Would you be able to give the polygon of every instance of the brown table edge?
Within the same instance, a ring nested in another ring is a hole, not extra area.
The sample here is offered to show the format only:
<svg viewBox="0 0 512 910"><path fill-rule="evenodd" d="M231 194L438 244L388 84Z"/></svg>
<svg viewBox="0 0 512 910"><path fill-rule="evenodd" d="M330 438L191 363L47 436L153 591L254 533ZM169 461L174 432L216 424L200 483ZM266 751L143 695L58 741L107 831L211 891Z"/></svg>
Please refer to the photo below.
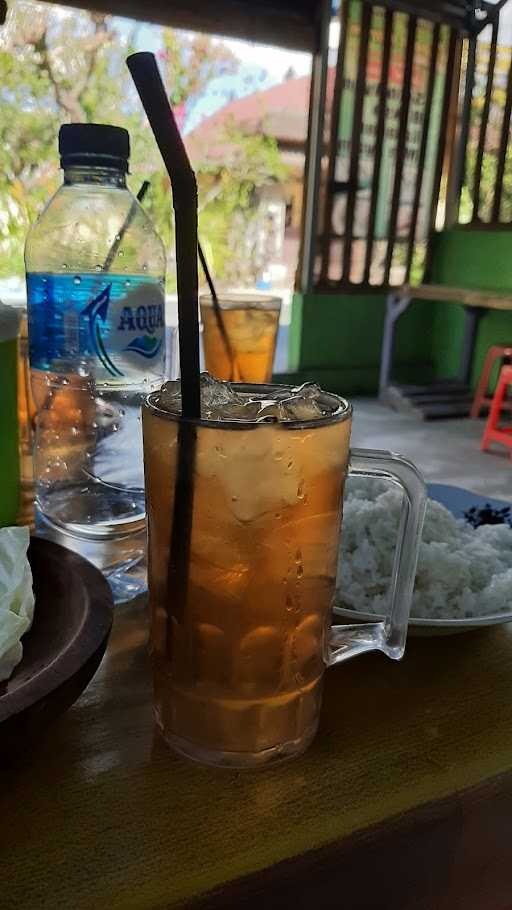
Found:
<svg viewBox="0 0 512 910"><path fill-rule="evenodd" d="M423 910L512 910L512 774L505 773L443 799L429 802L335 842L230 882L194 899L166 904L164 909L215 910L237 909L254 910L291 907L298 910Z"/></svg>

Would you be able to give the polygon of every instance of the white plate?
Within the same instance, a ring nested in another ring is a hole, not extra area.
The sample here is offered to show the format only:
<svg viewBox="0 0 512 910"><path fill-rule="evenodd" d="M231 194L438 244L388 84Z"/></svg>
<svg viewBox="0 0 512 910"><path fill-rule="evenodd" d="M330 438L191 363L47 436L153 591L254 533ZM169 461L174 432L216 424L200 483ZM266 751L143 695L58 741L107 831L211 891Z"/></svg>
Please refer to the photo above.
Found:
<svg viewBox="0 0 512 910"><path fill-rule="evenodd" d="M409 622L409 634L415 636L447 635L473 631L491 626L512 622L512 611L504 611L497 614L461 619L451 618L439 619L417 618L411 616ZM430 498L439 502L449 509L456 518L466 518L466 512L473 506L480 507L489 504L494 508L510 507L512 503L478 495L464 489L449 485L439 484L428 484L428 494ZM377 622L383 620L384 616L352 609L340 603L334 605L334 617L349 622Z"/></svg>

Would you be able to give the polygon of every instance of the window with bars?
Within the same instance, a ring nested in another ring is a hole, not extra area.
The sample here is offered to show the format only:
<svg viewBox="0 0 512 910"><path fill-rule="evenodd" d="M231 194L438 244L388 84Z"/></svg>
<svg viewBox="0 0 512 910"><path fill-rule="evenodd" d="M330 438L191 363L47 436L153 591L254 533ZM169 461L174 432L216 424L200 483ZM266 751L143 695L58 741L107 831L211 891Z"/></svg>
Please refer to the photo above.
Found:
<svg viewBox="0 0 512 910"><path fill-rule="evenodd" d="M380 287L405 283L414 269L420 269L425 255L426 242L434 214L431 201L438 194L442 165L440 135L445 133L448 110L450 78L454 66L456 34L450 26L358 0L349 0L341 6L340 40L331 117L331 136L327 168L324 176L323 229L315 273L316 287Z"/></svg>
<svg viewBox="0 0 512 910"><path fill-rule="evenodd" d="M483 221L509 223L512 219L512 152L509 166L508 152L512 101L512 49L499 41L505 17L512 32L512 9L505 15L504 0L483 3L480 11L475 3L428 4L361 0L342 0L339 12L340 35L331 103L324 116L331 134L321 157L315 252L311 258L314 288L324 291L380 289L421 282L428 264L429 237L441 214L474 225ZM457 7L458 19L450 13Z"/></svg>
<svg viewBox="0 0 512 910"><path fill-rule="evenodd" d="M459 173L454 220L473 228L507 226L512 226L512 156L511 133L512 89L512 4L507 4L496 16L493 23L485 26L479 34L466 39L463 51L460 107L459 114L461 123L456 154L459 158Z"/></svg>

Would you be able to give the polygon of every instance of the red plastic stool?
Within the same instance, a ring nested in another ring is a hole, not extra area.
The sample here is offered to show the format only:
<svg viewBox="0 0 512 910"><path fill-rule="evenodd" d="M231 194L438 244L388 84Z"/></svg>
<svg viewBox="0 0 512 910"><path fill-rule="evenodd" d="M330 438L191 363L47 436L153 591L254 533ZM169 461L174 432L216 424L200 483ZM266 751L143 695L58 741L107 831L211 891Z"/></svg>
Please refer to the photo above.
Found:
<svg viewBox="0 0 512 910"><path fill-rule="evenodd" d="M512 346L493 345L488 349L474 398L470 413L470 418L478 418L482 407L490 407L493 400L492 396L488 392L490 375L493 367L496 360L512 359ZM503 405L507 409L512 409L512 403L507 402Z"/></svg>
<svg viewBox="0 0 512 910"><path fill-rule="evenodd" d="M491 442L495 441L503 444L512 449L512 426L504 427L499 427L500 415L503 408L504 400L508 387L512 385L512 366L503 366L501 369L486 425L481 443L481 449L485 451Z"/></svg>

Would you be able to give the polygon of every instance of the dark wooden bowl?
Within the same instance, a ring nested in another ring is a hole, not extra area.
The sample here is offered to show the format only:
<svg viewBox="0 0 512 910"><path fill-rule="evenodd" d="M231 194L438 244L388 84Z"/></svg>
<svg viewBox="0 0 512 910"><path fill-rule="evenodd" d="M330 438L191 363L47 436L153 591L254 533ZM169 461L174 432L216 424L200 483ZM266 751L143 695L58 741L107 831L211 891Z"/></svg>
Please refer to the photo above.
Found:
<svg viewBox="0 0 512 910"><path fill-rule="evenodd" d="M97 569L83 558L55 543L38 538L32 538L29 550L29 559L32 567L35 597L35 608L32 628L23 638L23 658L10 679L0 685L0 756L24 746L35 737L55 718L68 709L86 687L97 669L105 650L113 619L113 602L109 585Z"/></svg>

